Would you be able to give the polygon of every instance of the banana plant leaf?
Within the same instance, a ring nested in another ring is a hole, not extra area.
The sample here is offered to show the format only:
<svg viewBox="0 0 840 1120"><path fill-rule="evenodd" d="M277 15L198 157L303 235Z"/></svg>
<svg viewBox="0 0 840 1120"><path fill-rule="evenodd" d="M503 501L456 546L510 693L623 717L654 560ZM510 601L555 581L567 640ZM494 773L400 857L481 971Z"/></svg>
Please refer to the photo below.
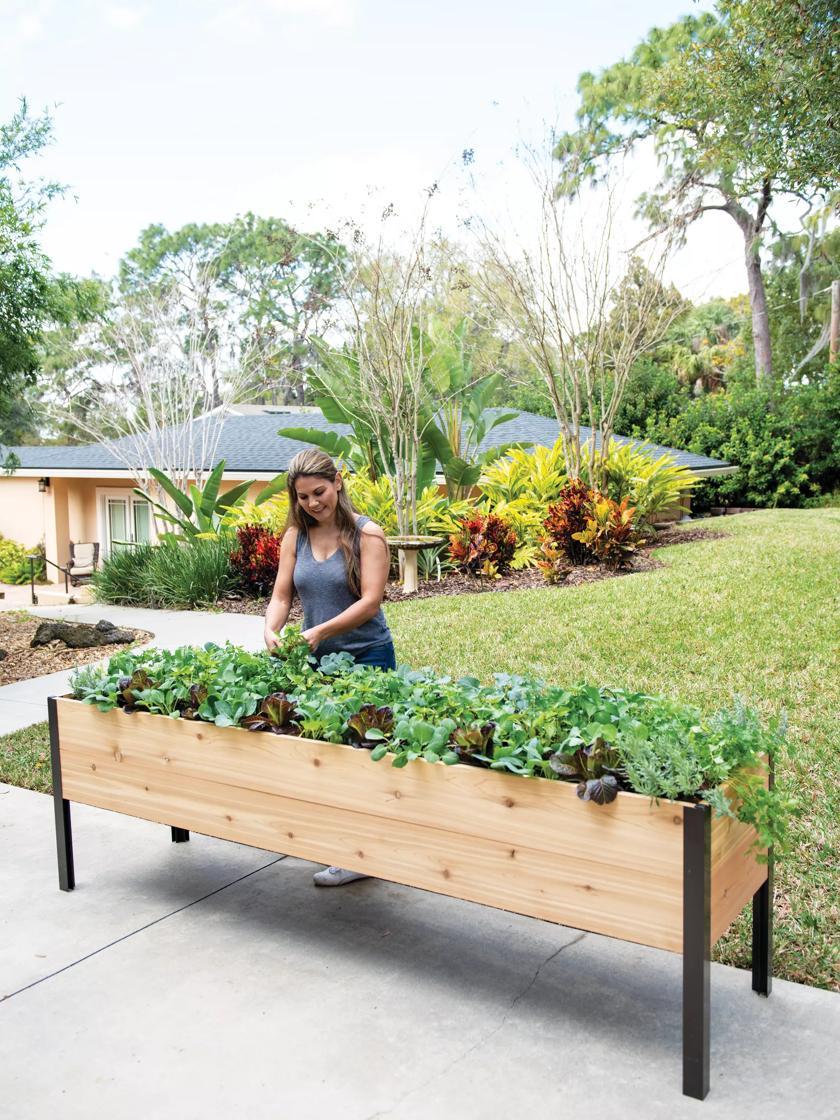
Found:
<svg viewBox="0 0 840 1120"><path fill-rule="evenodd" d="M280 428L276 434L283 437L314 445L323 449L334 458L350 459L352 453L352 443L346 436L327 430L299 427Z"/></svg>
<svg viewBox="0 0 840 1120"><path fill-rule="evenodd" d="M149 468L150 475L172 499L181 511L189 517L193 511L193 506L188 496L181 491L163 472L155 468Z"/></svg>
<svg viewBox="0 0 840 1120"><path fill-rule="evenodd" d="M255 499L255 504L260 505L264 502L275 496L285 489L287 484L287 472L282 472L269 482L257 495Z"/></svg>
<svg viewBox="0 0 840 1120"><path fill-rule="evenodd" d="M211 518L215 510L221 480L225 465L225 460L221 460L211 471L203 489L200 493L200 498L196 509L200 509L205 518Z"/></svg>
<svg viewBox="0 0 840 1120"><path fill-rule="evenodd" d="M222 513L238 504L246 495L254 480L246 480L227 491L217 498L214 512Z"/></svg>

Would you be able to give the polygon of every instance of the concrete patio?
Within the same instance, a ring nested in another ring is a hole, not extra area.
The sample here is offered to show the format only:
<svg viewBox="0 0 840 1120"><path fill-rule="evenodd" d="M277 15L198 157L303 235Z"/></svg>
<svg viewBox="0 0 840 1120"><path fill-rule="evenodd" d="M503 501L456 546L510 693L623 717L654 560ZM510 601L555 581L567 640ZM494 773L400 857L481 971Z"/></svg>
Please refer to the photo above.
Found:
<svg viewBox="0 0 840 1120"><path fill-rule="evenodd" d="M72 894L58 891L50 797L6 786L0 798L2 916L0 920L0 1034L5 1061L2 1115L19 1118L60 1114L68 1120L103 1116L190 1120L230 1117L365 1120L540 1118L780 1118L822 1120L838 1116L840 1025L840 997L778 980L769 1000L752 994L748 972L712 965L712 1088L703 1104L680 1096L681 974L680 957L379 881L361 881L333 891L312 887L312 864L195 835L188 844L171 844L167 828L84 806L73 806L77 888Z"/></svg>

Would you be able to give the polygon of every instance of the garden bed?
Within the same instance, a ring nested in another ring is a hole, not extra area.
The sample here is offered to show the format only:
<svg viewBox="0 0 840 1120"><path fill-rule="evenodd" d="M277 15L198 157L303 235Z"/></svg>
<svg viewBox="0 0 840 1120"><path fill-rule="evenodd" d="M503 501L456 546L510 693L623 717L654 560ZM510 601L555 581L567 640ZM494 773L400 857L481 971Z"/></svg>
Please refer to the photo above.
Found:
<svg viewBox="0 0 840 1120"><path fill-rule="evenodd" d="M7 651L7 656L0 661L0 686L30 679L62 670L71 669L105 659L115 653L138 644L144 644L153 638L153 633L134 629L135 641L130 645L112 644L83 649L71 649L58 642L32 649L30 642L43 619L34 617L25 612L11 611L0 613L0 649Z"/></svg>
<svg viewBox="0 0 840 1120"><path fill-rule="evenodd" d="M532 566L521 571L511 572L497 579L481 578L459 572L449 572L440 580L420 579L418 590L409 597L404 594L398 581L387 584L384 598L387 603L449 595L478 594L500 591L511 591L548 587L542 572ZM692 526L684 529L670 528L659 531L643 545L625 568L613 569L597 564L579 565L574 567L566 579L550 586L557 588L578 586L582 584L656 570L663 566L662 561L652 555L653 550L674 545L723 538L725 533L700 526ZM253 598L231 592L216 604L225 613L264 615L268 604L268 598ZM299 622L303 616L299 601L295 599L289 617L290 622Z"/></svg>
<svg viewBox="0 0 840 1120"><path fill-rule="evenodd" d="M712 945L751 898L754 906L754 990L769 993L772 869L757 860L754 829L730 818L713 818L710 806L621 792L607 807L581 800L572 784L536 778L531 781L466 765L428 765L418 759L399 769L370 765L370 754L346 745L284 735L252 734L242 729L140 712L103 711L67 697L49 701L60 884L67 891L75 886L69 804L74 801L169 825L175 841L187 840L190 830L311 860L334 863L381 878L494 907L683 954L683 1092L702 1099L708 1090L709 1034L709 958Z"/></svg>

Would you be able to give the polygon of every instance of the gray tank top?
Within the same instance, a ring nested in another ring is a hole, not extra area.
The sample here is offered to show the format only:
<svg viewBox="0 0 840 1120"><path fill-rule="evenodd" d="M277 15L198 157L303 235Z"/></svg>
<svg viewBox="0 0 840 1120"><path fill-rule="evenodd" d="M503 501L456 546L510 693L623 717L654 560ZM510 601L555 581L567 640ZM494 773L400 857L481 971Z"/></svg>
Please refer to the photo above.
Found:
<svg viewBox="0 0 840 1120"><path fill-rule="evenodd" d="M311 628L337 616L358 600L348 586L346 566L343 552L339 546L325 561L318 561L313 555L308 533L299 529L296 544L296 558L293 578L304 612L303 629ZM360 626L326 640L319 645L316 652L319 657L328 653L345 651L355 655L374 646L390 642L392 637L381 607L376 615ZM354 546L358 553L360 547L360 529L370 518L361 515L357 522Z"/></svg>

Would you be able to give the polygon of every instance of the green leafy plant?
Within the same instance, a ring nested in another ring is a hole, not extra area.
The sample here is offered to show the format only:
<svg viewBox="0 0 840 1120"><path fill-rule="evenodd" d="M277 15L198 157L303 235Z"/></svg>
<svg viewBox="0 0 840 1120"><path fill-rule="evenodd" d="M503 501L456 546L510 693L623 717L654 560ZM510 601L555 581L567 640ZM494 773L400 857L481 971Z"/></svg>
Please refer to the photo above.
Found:
<svg viewBox="0 0 840 1120"><path fill-rule="evenodd" d="M271 649L271 656L283 663L286 674L290 680L298 680L306 678L315 659L312 655L308 644L302 635L301 625L296 624L287 624L278 638L277 644Z"/></svg>
<svg viewBox="0 0 840 1120"><path fill-rule="evenodd" d="M793 805L784 791L767 789L767 757L783 750L784 723L764 725L755 713L738 703L706 718L695 708L666 698L590 685L562 688L532 677L498 674L487 686L468 676L457 680L402 665L394 672L353 665L349 658L339 659L327 674L311 663L298 629L286 628L279 657L210 643L202 648L127 650L112 657L107 664L78 670L71 681L75 697L104 711L117 707L282 734L301 734L324 741L370 747L373 761L388 757L398 769L420 758L430 764L469 764L529 778L574 781L580 798L604 805L625 789L656 798L699 800L755 826L759 845L783 849Z"/></svg>
<svg viewBox="0 0 840 1120"><path fill-rule="evenodd" d="M197 538L187 540L169 539L158 545L145 543L113 551L93 575L92 584L97 602L170 609L212 606L238 582L229 562L235 539L224 533L207 539Z"/></svg>
<svg viewBox="0 0 840 1120"><path fill-rule="evenodd" d="M666 510L676 507L683 496L691 491L696 481L686 467L679 467L673 457L667 454L655 458L647 444L634 444L611 441L606 453L597 453L596 460L604 480L604 495L619 503L625 502L634 507L636 524L649 524Z"/></svg>
<svg viewBox="0 0 840 1120"><path fill-rule="evenodd" d="M392 479L380 476L374 483L362 475L353 475L347 481L348 492L355 508L378 524L388 536L398 535L398 526ZM472 508L468 501L453 502L434 485L429 485L417 497L417 525L419 535L448 535L456 530L460 520L469 514Z"/></svg>
<svg viewBox="0 0 840 1120"><path fill-rule="evenodd" d="M244 526L259 526L277 536L282 536L288 519L288 492L284 490L258 504L246 499L224 510L221 519L221 527L225 529L236 530Z"/></svg>
<svg viewBox="0 0 840 1120"><path fill-rule="evenodd" d="M0 583L19 585L29 583L31 578L29 556L33 554L36 558L34 565L34 577L37 583L46 577L46 566L44 545L40 544L34 548L29 550L16 542L0 536Z"/></svg>
<svg viewBox="0 0 840 1120"><path fill-rule="evenodd" d="M170 509L159 502L146 490L135 488L134 492L148 501L155 509L160 520L175 527L179 531L161 534L161 540L185 538L189 539L216 534L226 513L244 499L255 480L241 482L223 493L219 493L226 462L222 459L210 472L202 489L194 484L190 485L186 493L157 468L149 468L149 474L171 500L174 508ZM256 495L255 504L259 505L276 495L286 484L286 474L279 474Z"/></svg>
<svg viewBox="0 0 840 1120"><path fill-rule="evenodd" d="M440 402L435 413L430 407L421 421L421 438L441 467L450 500L464 500L478 481L484 468L503 457L510 449L530 447L530 442L509 442L477 450L495 428L518 417L519 413L488 408L503 379L497 374L479 376L474 369L469 334L469 322L465 316L451 327L441 320L433 323L425 340L425 350L428 355L427 374L436 402Z"/></svg>

